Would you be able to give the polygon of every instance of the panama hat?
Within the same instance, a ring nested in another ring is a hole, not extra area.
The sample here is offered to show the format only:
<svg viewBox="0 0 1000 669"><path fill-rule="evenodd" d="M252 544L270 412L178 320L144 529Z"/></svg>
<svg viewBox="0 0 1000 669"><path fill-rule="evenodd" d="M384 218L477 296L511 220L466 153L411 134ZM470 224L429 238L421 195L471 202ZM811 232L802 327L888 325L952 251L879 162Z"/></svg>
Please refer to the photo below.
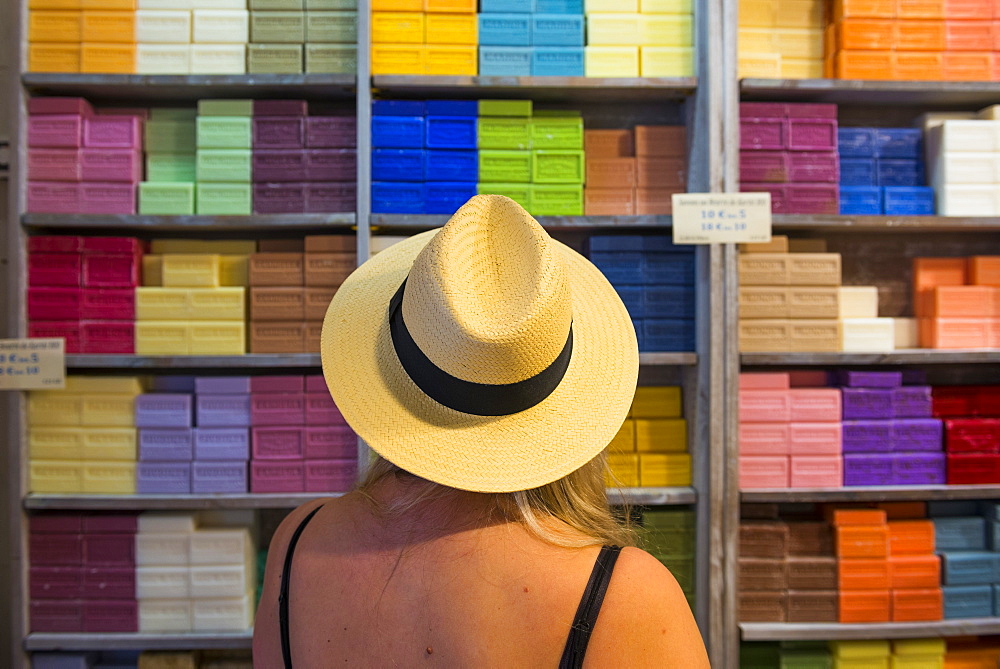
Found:
<svg viewBox="0 0 1000 669"><path fill-rule="evenodd" d="M355 270L337 291L328 308L321 335L321 358L327 386L346 421L375 452L407 472L446 486L477 492L506 492L536 488L565 476L600 454L621 427L633 398L638 376L638 350L633 324L620 298L602 273L582 255L554 240L520 205L505 196L475 195L441 228L417 234L382 251Z"/></svg>

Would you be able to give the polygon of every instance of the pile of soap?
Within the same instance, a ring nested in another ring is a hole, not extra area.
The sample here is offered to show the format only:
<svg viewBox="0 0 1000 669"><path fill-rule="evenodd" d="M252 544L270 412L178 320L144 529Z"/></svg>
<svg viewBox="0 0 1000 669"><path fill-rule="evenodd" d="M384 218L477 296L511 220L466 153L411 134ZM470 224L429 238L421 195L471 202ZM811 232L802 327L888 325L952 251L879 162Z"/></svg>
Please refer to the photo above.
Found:
<svg viewBox="0 0 1000 669"><path fill-rule="evenodd" d="M593 129L584 131L584 146L586 158L586 185L584 189L584 214L589 215L625 215L668 214L672 212L672 194L687 192L687 136L685 126L660 126L638 125L631 129Z"/></svg>
<svg viewBox="0 0 1000 669"><path fill-rule="evenodd" d="M608 447L607 487L657 487L690 486L692 477L691 457L688 451L687 423L683 416L681 401L681 388L674 386L638 386L628 417Z"/></svg>
<svg viewBox="0 0 1000 669"><path fill-rule="evenodd" d="M919 128L886 128L840 127L838 131L838 149L840 160L840 213L855 215L931 215L935 214L934 189L927 186L924 166L923 133Z"/></svg>
<svg viewBox="0 0 1000 669"><path fill-rule="evenodd" d="M862 666L889 667L896 669L942 669L954 662L969 662L969 666L992 666L1000 656L1000 648L977 640L960 639L958 644L943 638L867 640L861 641L809 641L754 643L742 643L740 647L740 668L745 669L772 669L779 666L791 669L804 669L808 667L833 667L837 669Z"/></svg>
<svg viewBox="0 0 1000 669"><path fill-rule="evenodd" d="M824 56L825 2L821 0L739 0L738 53L738 76L744 77L795 79L822 78L824 74Z"/></svg>
<svg viewBox="0 0 1000 669"><path fill-rule="evenodd" d="M920 346L926 348L950 349L985 348L1000 348L1000 256L973 256L952 258L919 257L913 259L913 294L914 314L918 320Z"/></svg>
<svg viewBox="0 0 1000 669"><path fill-rule="evenodd" d="M371 4L371 74L448 75L474 75L478 74L477 47L478 41L477 0L374 0Z"/></svg>

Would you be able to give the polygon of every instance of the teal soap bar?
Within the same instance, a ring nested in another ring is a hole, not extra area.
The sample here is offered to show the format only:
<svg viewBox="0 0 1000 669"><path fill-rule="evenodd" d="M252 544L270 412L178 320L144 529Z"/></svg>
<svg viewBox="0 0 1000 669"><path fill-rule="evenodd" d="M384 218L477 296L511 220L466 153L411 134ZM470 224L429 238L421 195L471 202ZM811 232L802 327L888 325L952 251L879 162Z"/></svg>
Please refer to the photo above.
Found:
<svg viewBox="0 0 1000 669"><path fill-rule="evenodd" d="M196 159L196 174L198 182L250 182L252 174L252 151L248 149L198 149Z"/></svg>
<svg viewBox="0 0 1000 669"><path fill-rule="evenodd" d="M585 165L584 151L580 150L560 150L553 149L532 151L532 180L536 183L565 184L580 184L584 183Z"/></svg>
<svg viewBox="0 0 1000 669"><path fill-rule="evenodd" d="M144 150L148 153L194 153L196 146L196 124L194 120L155 120L151 119L144 124Z"/></svg>
<svg viewBox="0 0 1000 669"><path fill-rule="evenodd" d="M197 148L215 148L248 149L252 148L252 118L244 116L202 116L197 119Z"/></svg>
<svg viewBox="0 0 1000 669"><path fill-rule="evenodd" d="M150 182L194 182L196 178L196 165L195 154L191 153L176 154L170 153L147 153L146 158L146 180Z"/></svg>
<svg viewBox="0 0 1000 669"><path fill-rule="evenodd" d="M324 11L306 10L305 42L310 43L332 43L353 44L357 43L357 11Z"/></svg>
<svg viewBox="0 0 1000 669"><path fill-rule="evenodd" d="M195 213L195 184L190 182L159 183L149 182L140 182L138 190L138 213L144 215L190 215Z"/></svg>
<svg viewBox="0 0 1000 669"><path fill-rule="evenodd" d="M252 11L250 18L250 38L252 43L301 44L305 41L305 13L301 11Z"/></svg>
<svg viewBox="0 0 1000 669"><path fill-rule="evenodd" d="M248 183L197 183L196 213L200 215L248 215L252 213L252 186Z"/></svg>
<svg viewBox="0 0 1000 669"><path fill-rule="evenodd" d="M332 44L318 43L305 45L305 72L313 74L354 74L357 70L357 51L356 46L343 44Z"/></svg>
<svg viewBox="0 0 1000 669"><path fill-rule="evenodd" d="M198 112L196 108L192 107L154 107L149 110L149 121L185 121L194 122Z"/></svg>
<svg viewBox="0 0 1000 669"><path fill-rule="evenodd" d="M198 101L198 105L197 112L198 116L225 116L230 117L249 116L253 115L253 99L204 99Z"/></svg>
<svg viewBox="0 0 1000 669"><path fill-rule="evenodd" d="M247 67L249 72L253 74L299 74L303 72L303 44L249 44L248 48Z"/></svg>

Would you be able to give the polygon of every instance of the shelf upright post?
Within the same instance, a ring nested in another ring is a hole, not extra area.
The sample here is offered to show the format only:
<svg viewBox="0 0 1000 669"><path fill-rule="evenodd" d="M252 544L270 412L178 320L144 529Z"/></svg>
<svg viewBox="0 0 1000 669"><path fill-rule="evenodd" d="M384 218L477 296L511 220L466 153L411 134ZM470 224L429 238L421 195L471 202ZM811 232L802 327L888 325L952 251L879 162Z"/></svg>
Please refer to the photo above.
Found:
<svg viewBox="0 0 1000 669"><path fill-rule="evenodd" d="M356 133L357 156L356 215L357 262L359 266L369 258L371 235L371 112L372 88L371 65L371 0L358 0L357 17ZM358 437L358 472L359 480L363 477L370 459L371 452L366 443Z"/></svg>

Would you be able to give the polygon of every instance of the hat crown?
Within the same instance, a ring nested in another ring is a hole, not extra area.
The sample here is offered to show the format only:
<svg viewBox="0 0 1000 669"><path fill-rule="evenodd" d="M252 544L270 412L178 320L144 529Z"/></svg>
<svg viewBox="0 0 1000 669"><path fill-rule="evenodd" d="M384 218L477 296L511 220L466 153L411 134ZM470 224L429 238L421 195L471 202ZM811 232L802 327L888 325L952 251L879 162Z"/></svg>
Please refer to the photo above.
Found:
<svg viewBox="0 0 1000 669"><path fill-rule="evenodd" d="M516 383L532 377L547 368L565 347L573 316L567 271L548 234L522 207L509 198L496 195L475 196L459 210L416 257L408 277L402 303L403 318L414 341L431 362L450 375L469 382L498 385Z"/></svg>

